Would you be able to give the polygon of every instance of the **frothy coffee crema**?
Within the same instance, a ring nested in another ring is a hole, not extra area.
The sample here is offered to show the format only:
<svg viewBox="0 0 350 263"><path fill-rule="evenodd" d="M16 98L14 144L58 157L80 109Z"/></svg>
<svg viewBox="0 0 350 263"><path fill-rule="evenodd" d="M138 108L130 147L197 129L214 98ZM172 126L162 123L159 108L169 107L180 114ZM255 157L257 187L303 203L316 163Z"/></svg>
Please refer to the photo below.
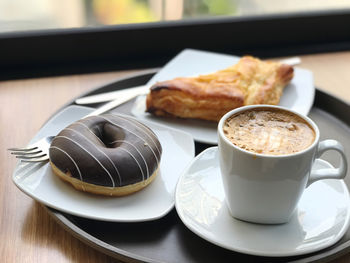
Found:
<svg viewBox="0 0 350 263"><path fill-rule="evenodd" d="M260 154L279 155L283 155L295 153L307 148L315 141L315 132L311 126L304 120L300 117L294 114L282 110L278 110L261 108L261 109L248 110L237 114L226 120L223 129L225 135L233 144L245 150Z"/></svg>

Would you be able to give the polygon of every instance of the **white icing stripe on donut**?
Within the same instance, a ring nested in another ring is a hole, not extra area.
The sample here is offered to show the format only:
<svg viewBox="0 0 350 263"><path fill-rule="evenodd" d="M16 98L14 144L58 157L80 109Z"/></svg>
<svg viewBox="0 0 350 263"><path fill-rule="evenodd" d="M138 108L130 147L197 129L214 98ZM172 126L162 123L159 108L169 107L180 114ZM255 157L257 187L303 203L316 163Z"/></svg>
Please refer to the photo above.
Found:
<svg viewBox="0 0 350 263"><path fill-rule="evenodd" d="M133 119L129 119L123 116L117 115L116 116L121 118L130 123L135 125L137 127L142 129L140 130L144 132L146 136L148 136L150 140L154 143L154 145L156 148L159 154L161 154L161 152L156 142L158 139L156 135L152 132L147 133L144 129L145 127L147 130L151 130L148 127L141 123Z"/></svg>
<svg viewBox="0 0 350 263"><path fill-rule="evenodd" d="M134 159L138 166L141 172L142 176L142 181L146 180L145 179L144 173L141 166L140 165L140 164L135 157L131 152L124 148L119 147L119 149L124 151L126 152Z"/></svg>
<svg viewBox="0 0 350 263"><path fill-rule="evenodd" d="M148 130L149 128L133 119L129 119L126 117L118 115L109 114L105 114L105 115L109 115L113 117L118 117L126 121L127 121L135 126L139 128L145 128L145 126ZM161 152L157 145L156 141L151 137L154 136L157 138L156 135L152 133L154 132L147 133L144 129L139 129L144 132L144 133L154 144L158 152L158 154L161 154Z"/></svg>
<svg viewBox="0 0 350 263"><path fill-rule="evenodd" d="M121 126L118 124L105 117L101 116L97 116L95 117L99 117L107 121L108 122L112 123L112 124L125 130L139 138L145 143L147 143L145 139L146 138L143 138L126 128ZM157 156L153 150L151 146L150 148L151 150L156 159L157 163L157 165L159 164L159 160ZM113 114L112 116L114 116Z"/></svg>
<svg viewBox="0 0 350 263"><path fill-rule="evenodd" d="M159 149L155 139L151 137L153 136L157 139L156 135L153 132L149 131L149 133L148 133L143 129L145 128L148 130L150 130L148 127L137 121L132 119L127 119L129 118L120 115L114 114L105 114L105 116L118 117L126 121L136 127L142 129L138 129L141 131L152 141L159 154L161 154L161 153L160 149Z"/></svg>
<svg viewBox="0 0 350 263"><path fill-rule="evenodd" d="M64 153L72 162L75 166L79 174L80 180L83 181L82 175L80 170L77 164L74 160L67 152L60 148L56 146L51 146L50 149L55 149L60 151Z"/></svg>
<svg viewBox="0 0 350 263"><path fill-rule="evenodd" d="M73 124L78 124L83 126L92 134L100 141L103 146L104 144L100 138L84 123L80 122L76 122L76 123ZM98 128L98 130L101 135L101 132ZM101 136L102 138L102 135Z"/></svg>
<svg viewBox="0 0 350 263"><path fill-rule="evenodd" d="M80 132L70 128L66 128L63 130L69 130L74 132L85 138L90 144L94 146L96 150L97 150L105 156L110 162L113 166L118 176L120 183L120 187L122 184L122 180L119 171L112 160L102 151L90 140ZM91 131L92 134L98 138L95 134ZM103 144L104 146L104 143Z"/></svg>
<svg viewBox="0 0 350 263"><path fill-rule="evenodd" d="M113 178L109 172L97 158L90 152L77 142L68 137L64 136L57 135L54 139L55 140L59 138L67 139L68 140L72 142L78 146L86 152L103 168L110 178L112 182L112 187L115 187L115 183Z"/></svg>
<svg viewBox="0 0 350 263"><path fill-rule="evenodd" d="M138 150L136 146L135 146L131 143L125 140L118 140L114 141L108 144L110 144L119 143L117 142L125 143L133 147L140 155L144 162L146 166L147 172L147 178L151 177L150 176L149 169L146 161L144 157L140 151Z"/></svg>

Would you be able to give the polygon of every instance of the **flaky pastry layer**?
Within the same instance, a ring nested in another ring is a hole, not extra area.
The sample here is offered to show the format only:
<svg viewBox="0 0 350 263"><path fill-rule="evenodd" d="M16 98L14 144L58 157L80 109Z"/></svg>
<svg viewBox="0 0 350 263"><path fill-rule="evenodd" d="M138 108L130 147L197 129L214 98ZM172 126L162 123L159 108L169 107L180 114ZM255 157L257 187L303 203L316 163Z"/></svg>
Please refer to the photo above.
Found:
<svg viewBox="0 0 350 263"><path fill-rule="evenodd" d="M146 100L146 111L159 116L173 116L183 118L193 118L214 121L219 121L222 116L227 112L235 108L246 105L257 104L269 104L274 105L278 104L284 88L290 81L293 77L293 68L288 65L270 61L263 61L250 56L245 56L240 59L238 63L232 66L214 73L195 77L184 77L166 81L159 82L152 86Z"/></svg>

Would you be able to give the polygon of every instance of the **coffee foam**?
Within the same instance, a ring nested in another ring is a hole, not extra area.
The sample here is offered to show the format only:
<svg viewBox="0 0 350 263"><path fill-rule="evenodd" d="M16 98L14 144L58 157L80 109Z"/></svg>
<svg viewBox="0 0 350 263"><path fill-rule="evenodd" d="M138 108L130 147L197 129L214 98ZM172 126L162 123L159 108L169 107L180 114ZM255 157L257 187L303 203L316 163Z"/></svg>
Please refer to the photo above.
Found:
<svg viewBox="0 0 350 263"><path fill-rule="evenodd" d="M315 140L315 131L304 119L295 114L283 110L270 108L257 108L238 113L228 118L223 125L223 131L226 137L235 145L241 148L254 153L273 155L283 155L295 153L303 150L309 147Z"/></svg>

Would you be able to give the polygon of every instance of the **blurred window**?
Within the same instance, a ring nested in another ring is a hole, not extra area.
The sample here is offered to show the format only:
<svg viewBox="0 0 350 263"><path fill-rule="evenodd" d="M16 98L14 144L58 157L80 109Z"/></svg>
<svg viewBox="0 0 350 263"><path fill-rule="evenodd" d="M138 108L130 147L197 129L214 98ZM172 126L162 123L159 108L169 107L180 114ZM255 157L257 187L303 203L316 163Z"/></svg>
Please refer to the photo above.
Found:
<svg viewBox="0 0 350 263"><path fill-rule="evenodd" d="M270 14L274 14L317 11L326 11L350 9L350 0L0 0L0 32L26 31L31 30L66 28L95 27L135 23L147 23L174 20L206 19L211 17L256 16Z"/></svg>

